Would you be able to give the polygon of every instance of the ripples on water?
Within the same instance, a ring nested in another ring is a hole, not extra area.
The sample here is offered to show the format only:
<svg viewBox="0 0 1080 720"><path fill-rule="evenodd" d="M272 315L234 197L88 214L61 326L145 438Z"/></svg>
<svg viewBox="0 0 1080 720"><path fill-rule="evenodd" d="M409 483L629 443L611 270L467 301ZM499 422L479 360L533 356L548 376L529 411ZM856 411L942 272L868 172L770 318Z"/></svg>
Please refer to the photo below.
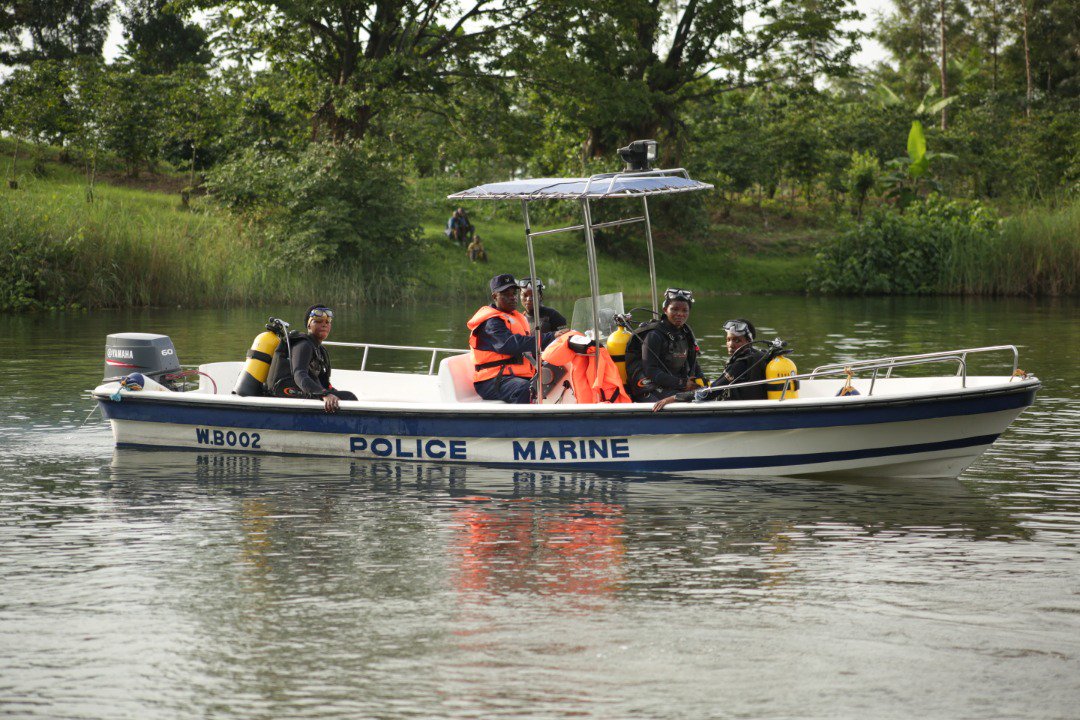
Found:
<svg viewBox="0 0 1080 720"><path fill-rule="evenodd" d="M35 352L54 357L60 340L33 343L24 363L6 363L5 419L0 424L0 716L42 718L462 717L783 717L1074 718L1080 705L1080 478L1080 417L1071 368L1043 361L1038 369L1049 389L960 481L829 482L780 478L754 480L520 473L484 468L113 449L110 432L77 393L93 381L82 376L46 391L34 366ZM822 357L874 354L885 322L867 321L831 338ZM910 339L892 338L901 351L926 349Z"/></svg>

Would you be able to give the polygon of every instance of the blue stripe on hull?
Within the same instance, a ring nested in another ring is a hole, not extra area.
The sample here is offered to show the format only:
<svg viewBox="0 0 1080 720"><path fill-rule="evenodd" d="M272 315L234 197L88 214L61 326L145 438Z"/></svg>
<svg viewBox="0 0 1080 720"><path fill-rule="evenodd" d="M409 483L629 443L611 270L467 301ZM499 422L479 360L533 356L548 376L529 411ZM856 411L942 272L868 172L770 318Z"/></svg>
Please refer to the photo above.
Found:
<svg viewBox="0 0 1080 720"><path fill-rule="evenodd" d="M553 417L500 414L468 415L436 414L431 411L344 411L330 415L318 409L239 408L171 402L164 403L127 397L120 403L99 399L104 416L110 419L249 429L360 435L478 438L553 438L717 433L865 425L980 414L1028 407L1034 400L1035 389L955 398L887 402L868 406L838 405L828 408L762 408L739 411L626 415L570 413Z"/></svg>
<svg viewBox="0 0 1080 720"><path fill-rule="evenodd" d="M940 442L842 451L782 455L645 461L551 462L522 461L511 463L480 461L475 463L451 461L451 464L477 464L488 467L502 467L523 470L564 470L643 472L714 470L730 470L793 467L863 459L893 457L991 445L1000 435L993 434ZM198 452L246 453L246 451L224 448L169 446L170 450ZM120 442L117 447L145 448L153 446L130 442ZM419 462L416 460L402 460L386 457L387 462ZM279 453L287 455L306 455L306 453ZM316 457L326 457L320 453Z"/></svg>
<svg viewBox="0 0 1080 720"><path fill-rule="evenodd" d="M772 467L787 467L819 464L842 461L916 454L991 445L1000 435L993 434L940 442L878 448L870 448L842 451L766 456L681 459L675 460L609 462L565 462L536 464L524 463L499 463L485 462L481 464L497 467L561 468L583 470L667 471L718 470L731 470Z"/></svg>

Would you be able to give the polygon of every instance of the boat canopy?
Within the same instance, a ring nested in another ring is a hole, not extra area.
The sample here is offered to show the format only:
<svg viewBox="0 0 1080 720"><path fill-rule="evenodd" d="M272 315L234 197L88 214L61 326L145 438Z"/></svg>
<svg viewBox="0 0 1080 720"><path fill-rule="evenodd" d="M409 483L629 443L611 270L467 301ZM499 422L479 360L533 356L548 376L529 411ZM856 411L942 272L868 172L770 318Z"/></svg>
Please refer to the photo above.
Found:
<svg viewBox="0 0 1080 720"><path fill-rule="evenodd" d="M555 200L566 199L573 200L661 195L713 189L712 185L690 179L684 170L663 170L638 173L616 173L596 175L589 178L542 178L518 180L486 184L449 195L448 199L539 200L548 199Z"/></svg>
<svg viewBox="0 0 1080 720"><path fill-rule="evenodd" d="M449 195L450 200L514 200L521 201L530 277L538 277L533 244L534 238L555 233L584 231L591 298L590 311L592 316L591 329L594 337L600 337L602 325L600 317L600 286L594 230L637 223L644 223L647 246L653 313L659 315L659 303L656 282L655 258L648 204L649 196L666 195L714 189L712 185L691 179L685 169L648 169L648 159L655 158L655 141L638 141L620 150L620 156L628 162L627 171L597 174L587 178L537 178L485 184ZM529 202L538 200L577 200L581 206L583 223L538 231L533 230L529 215ZM608 198L639 199L642 206L642 215L596 223L592 221L591 200ZM539 303L535 303L533 313L533 327L540 327ZM541 336L535 333L536 347L534 358L541 356ZM538 383L537 393L542 403L544 397L544 388ZM645 154L640 157L633 153L643 149ZM599 362L597 353L594 362Z"/></svg>

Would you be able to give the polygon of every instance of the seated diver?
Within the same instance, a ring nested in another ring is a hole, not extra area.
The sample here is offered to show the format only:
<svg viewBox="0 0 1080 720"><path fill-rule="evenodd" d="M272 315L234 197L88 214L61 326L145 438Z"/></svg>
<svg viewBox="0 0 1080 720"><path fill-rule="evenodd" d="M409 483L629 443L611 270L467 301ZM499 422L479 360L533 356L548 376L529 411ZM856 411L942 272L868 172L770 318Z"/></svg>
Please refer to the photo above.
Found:
<svg viewBox="0 0 1080 720"><path fill-rule="evenodd" d="M661 320L657 326L646 335L642 343L640 369L628 370L630 391L635 402L655 402L679 392L692 390L699 387L697 380L705 381L697 361L698 349L693 333L687 324L693 299L692 291L671 288L666 291Z"/></svg>
<svg viewBox="0 0 1080 720"><path fill-rule="evenodd" d="M469 339L474 365L474 388L483 399L502 400L508 403L526 404L530 402L534 365L526 355L534 356L536 352L535 336L531 334L528 320L517 308L517 293L519 286L512 274L502 274L494 276L489 283L492 303L479 309L466 325L471 331ZM542 347L565 330L558 333L541 333Z"/></svg>
<svg viewBox="0 0 1080 720"><path fill-rule="evenodd" d="M517 281L521 289L520 300L527 318L532 324L534 309L534 289L539 302L540 333L553 332L565 328L569 324L564 316L556 310L543 304L544 296L544 286L541 280L527 277Z"/></svg>
<svg viewBox="0 0 1080 720"><path fill-rule="evenodd" d="M769 356L767 351L756 349L753 344L757 332L751 322L744 319L735 319L724 323L726 334L726 346L729 353L729 359L721 375L710 384L710 388L722 388L734 384L765 380ZM767 400L767 386L763 384L746 387L739 387L721 391L695 390L679 393L661 400L654 405L653 411L659 411L672 402L700 402L708 400Z"/></svg>
<svg viewBox="0 0 1080 720"><path fill-rule="evenodd" d="M309 307L307 314L307 332L291 332L287 342L280 343L271 363L266 384L269 393L276 397L302 398L306 399L323 398L325 411L332 413L338 410L340 400L358 400L354 393L334 389L330 383L331 366L328 352L322 344L329 336L334 312L320 303Z"/></svg>

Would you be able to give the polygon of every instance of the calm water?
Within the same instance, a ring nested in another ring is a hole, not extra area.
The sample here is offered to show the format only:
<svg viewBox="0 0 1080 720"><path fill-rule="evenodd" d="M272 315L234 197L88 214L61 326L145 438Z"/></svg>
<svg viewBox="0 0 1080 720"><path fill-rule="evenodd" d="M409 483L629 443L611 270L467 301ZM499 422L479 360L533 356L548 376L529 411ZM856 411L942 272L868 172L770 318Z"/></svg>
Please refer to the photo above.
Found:
<svg viewBox="0 0 1080 720"><path fill-rule="evenodd" d="M172 336L184 364L241 357L267 314L298 315L299 308L191 312L182 310L0 317L0 716L25 718L565 718L1075 718L1080 716L1080 380L1080 329L1076 302L925 300L821 300L740 297L700 300L692 317L712 372L719 366L721 320L746 315L793 342L803 369L823 361L1009 342L1021 346L1021 367L1039 374L1045 385L1035 406L959 481L911 482L630 478L375 462L116 450L103 422L84 393L100 379L104 337L109 331L161 331ZM463 347L463 320L474 307L433 307L339 312L332 339ZM427 361L384 355L382 367L424 368ZM338 349L336 365L353 362Z"/></svg>

